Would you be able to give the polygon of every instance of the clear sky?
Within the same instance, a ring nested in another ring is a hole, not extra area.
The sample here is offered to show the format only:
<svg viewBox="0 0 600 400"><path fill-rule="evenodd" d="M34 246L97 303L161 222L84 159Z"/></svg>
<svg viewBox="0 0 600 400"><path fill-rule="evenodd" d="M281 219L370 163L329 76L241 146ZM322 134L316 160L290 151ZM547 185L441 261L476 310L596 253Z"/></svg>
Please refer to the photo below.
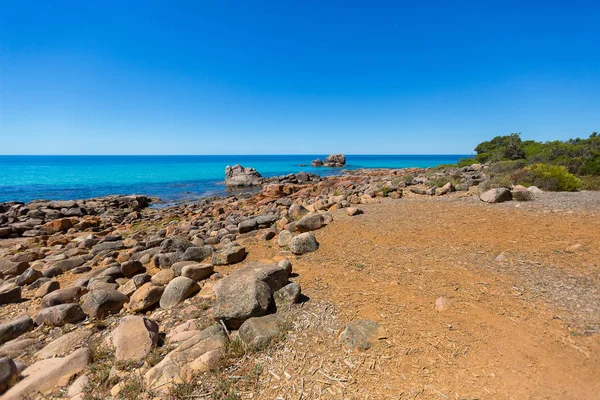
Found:
<svg viewBox="0 0 600 400"><path fill-rule="evenodd" d="M387 1L161 1L0 1L0 154L227 154L318 153L469 154L477 143L503 133L521 132L525 139L546 140L586 137L600 128L600 3L596 1Z"/></svg>

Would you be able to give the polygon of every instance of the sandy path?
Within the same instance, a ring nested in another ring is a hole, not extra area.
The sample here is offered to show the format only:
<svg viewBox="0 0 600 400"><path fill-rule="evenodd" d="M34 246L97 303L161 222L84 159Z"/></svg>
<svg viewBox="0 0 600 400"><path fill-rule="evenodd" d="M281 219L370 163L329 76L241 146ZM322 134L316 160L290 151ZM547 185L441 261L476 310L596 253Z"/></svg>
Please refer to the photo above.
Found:
<svg viewBox="0 0 600 400"><path fill-rule="evenodd" d="M322 247L317 251L294 260L294 269L305 294L310 298L295 331L274 351L249 362L258 362L268 373L261 374L259 398L403 398L600 399L600 344L598 332L600 317L599 279L600 267L600 219L595 215L578 211L547 212L475 203L464 199L442 200L420 198L396 200L362 207L366 214L352 218L336 211L334 223L315 233ZM386 330L388 337L368 352L358 353L345 349L336 339L337 332L346 322L361 318L378 320ZM284 256L274 243L248 243L251 259L270 259ZM454 305L451 310L441 313L434 310L434 302L440 295L451 299ZM501 262L494 260L502 252L507 258ZM582 245L573 251L565 250L576 244Z"/></svg>

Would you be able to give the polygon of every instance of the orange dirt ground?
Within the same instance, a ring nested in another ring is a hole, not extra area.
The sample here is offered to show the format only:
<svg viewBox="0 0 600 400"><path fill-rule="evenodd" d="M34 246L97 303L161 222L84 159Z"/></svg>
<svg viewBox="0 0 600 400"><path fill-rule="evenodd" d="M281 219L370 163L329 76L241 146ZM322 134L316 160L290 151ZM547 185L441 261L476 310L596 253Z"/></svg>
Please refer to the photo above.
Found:
<svg viewBox="0 0 600 400"><path fill-rule="evenodd" d="M381 204L362 206L365 215L350 217L336 210L334 223L315 233L320 243L320 250L292 260L297 281L309 299L301 308L295 327L277 347L265 354L249 355L230 370L229 375L258 368L263 371L242 398L287 399L336 398L353 399L600 399L600 300L598 291L600 276L600 219L596 210L558 211L487 204L466 199L421 198L387 199ZM344 324L354 319L372 319L380 322L388 335L366 353L349 350L336 338ZM264 260L291 257L272 242L248 240L249 260ZM434 309L435 301L440 295L450 299L454 307L442 313ZM504 261L495 259L504 253Z"/></svg>

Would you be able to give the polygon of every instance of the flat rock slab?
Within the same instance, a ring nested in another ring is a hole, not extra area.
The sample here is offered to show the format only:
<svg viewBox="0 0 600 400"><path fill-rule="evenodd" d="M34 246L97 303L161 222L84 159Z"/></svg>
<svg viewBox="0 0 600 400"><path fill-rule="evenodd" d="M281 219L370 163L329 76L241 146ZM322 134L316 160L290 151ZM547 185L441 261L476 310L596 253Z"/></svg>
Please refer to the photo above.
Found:
<svg viewBox="0 0 600 400"><path fill-rule="evenodd" d="M48 344L42 349L35 354L35 357L40 360L54 357L67 355L84 344L92 335L92 331L88 329L81 329L67 333Z"/></svg>
<svg viewBox="0 0 600 400"><path fill-rule="evenodd" d="M1 344L16 338L23 334L28 332L33 329L34 324L32 319L27 315L23 315L11 321L4 323L0 325L0 344Z"/></svg>
<svg viewBox="0 0 600 400"><path fill-rule="evenodd" d="M378 322L367 320L356 320L347 324L340 335L340 340L348 346L348 347L363 351L369 349L375 345L379 339L385 338L385 332Z"/></svg>
<svg viewBox="0 0 600 400"><path fill-rule="evenodd" d="M43 309L38 313L35 319L35 324L40 325L45 324L51 326L63 326L68 323L76 323L83 320L87 317L79 304L63 304Z"/></svg>
<svg viewBox="0 0 600 400"><path fill-rule="evenodd" d="M59 386L67 386L71 377L85 369L91 360L91 351L87 348L83 348L74 351L71 355L63 358L56 358L40 361L25 369L22 374L25 378L19 382L5 393L2 400L20 400L25 399L38 393L44 393Z"/></svg>
<svg viewBox="0 0 600 400"><path fill-rule="evenodd" d="M220 325L213 325L198 333L182 343L174 350L167 354L163 360L147 372L144 379L149 388L164 388L168 389L168 385L180 383L196 374L217 368L228 341L227 335Z"/></svg>

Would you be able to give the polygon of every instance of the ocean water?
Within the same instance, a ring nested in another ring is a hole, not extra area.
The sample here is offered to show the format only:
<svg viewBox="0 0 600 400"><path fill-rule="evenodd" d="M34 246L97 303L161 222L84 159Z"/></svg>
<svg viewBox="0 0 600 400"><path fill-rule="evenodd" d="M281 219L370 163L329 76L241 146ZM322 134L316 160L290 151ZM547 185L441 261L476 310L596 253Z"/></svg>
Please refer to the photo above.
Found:
<svg viewBox="0 0 600 400"><path fill-rule="evenodd" d="M325 159L325 155L220 155L216 156L0 156L0 202L13 201L29 201L39 199L61 200L66 199L82 199L117 194L140 194L158 197L165 202L174 202L225 193L224 170L227 165L239 164L255 168L265 177L278 176L303 171L323 176L337 174L343 169L376 168L431 167L443 164L454 163L467 155L347 155L347 165L343 168L310 167L310 162L317 158Z"/></svg>

